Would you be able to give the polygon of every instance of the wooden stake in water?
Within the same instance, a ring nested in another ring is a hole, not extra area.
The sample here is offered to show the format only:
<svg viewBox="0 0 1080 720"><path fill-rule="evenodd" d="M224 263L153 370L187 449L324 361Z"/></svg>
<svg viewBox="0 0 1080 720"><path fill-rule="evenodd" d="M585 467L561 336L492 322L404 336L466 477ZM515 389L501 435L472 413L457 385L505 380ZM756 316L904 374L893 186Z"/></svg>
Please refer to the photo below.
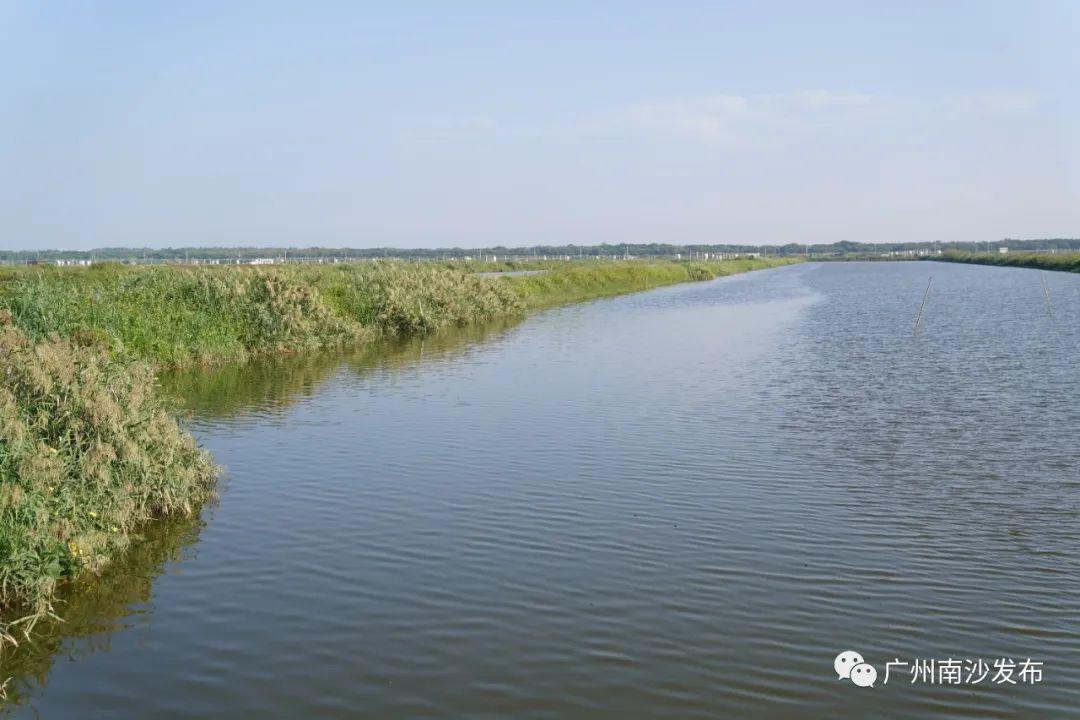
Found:
<svg viewBox="0 0 1080 720"><path fill-rule="evenodd" d="M921 323L925 306L932 281L932 275L929 279L919 310L913 332L913 336L917 336Z"/></svg>
<svg viewBox="0 0 1080 720"><path fill-rule="evenodd" d="M1040 279L1044 293L1045 300L1047 312L1049 317L1052 317L1052 309L1051 302L1047 286L1045 280L1045 276L1040 273Z"/></svg>

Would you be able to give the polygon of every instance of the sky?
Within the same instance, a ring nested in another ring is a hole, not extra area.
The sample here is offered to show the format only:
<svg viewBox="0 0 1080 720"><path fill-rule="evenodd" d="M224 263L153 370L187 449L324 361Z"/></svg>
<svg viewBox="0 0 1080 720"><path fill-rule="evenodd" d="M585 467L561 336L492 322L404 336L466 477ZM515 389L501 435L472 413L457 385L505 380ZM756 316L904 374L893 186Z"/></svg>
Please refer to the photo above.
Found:
<svg viewBox="0 0 1080 720"><path fill-rule="evenodd" d="M932 242L1080 236L1080 3L1072 2L470 2L14 2L0 0L0 249L246 245L422 247L622 243Z"/></svg>

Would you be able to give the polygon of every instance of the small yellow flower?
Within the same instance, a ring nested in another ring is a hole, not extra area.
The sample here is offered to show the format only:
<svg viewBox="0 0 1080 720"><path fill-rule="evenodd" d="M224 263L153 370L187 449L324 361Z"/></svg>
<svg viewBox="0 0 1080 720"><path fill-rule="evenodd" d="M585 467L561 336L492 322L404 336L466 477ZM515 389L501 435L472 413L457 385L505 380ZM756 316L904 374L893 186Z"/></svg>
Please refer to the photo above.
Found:
<svg viewBox="0 0 1080 720"><path fill-rule="evenodd" d="M110 530L115 533L119 531L118 527L114 526L110 526Z"/></svg>
<svg viewBox="0 0 1080 720"><path fill-rule="evenodd" d="M69 541L68 546L69 550L74 557L79 557L79 550L77 545L74 541Z"/></svg>
<svg viewBox="0 0 1080 720"><path fill-rule="evenodd" d="M90 511L89 514L92 518L97 518L98 514L94 511Z"/></svg>

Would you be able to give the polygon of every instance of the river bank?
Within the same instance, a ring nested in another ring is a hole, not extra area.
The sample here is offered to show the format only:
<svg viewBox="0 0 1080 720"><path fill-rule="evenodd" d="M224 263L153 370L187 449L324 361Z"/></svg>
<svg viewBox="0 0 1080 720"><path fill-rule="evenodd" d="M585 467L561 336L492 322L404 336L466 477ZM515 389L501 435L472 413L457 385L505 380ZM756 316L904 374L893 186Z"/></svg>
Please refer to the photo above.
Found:
<svg viewBox="0 0 1080 720"><path fill-rule="evenodd" d="M1068 716L1080 697L1080 628L1066 620L1080 611L1080 559L1075 552L1078 454L1062 433L1080 423L1074 370L1080 318L1063 311L1047 316L1037 273L963 265L885 262L809 264L593 302L375 348L269 357L235 368L193 369L177 388L162 374L162 391L183 397L193 413L184 425L228 472L217 485L220 498L197 519L160 522L103 571L61 592L63 624L43 622L3 662L11 718L207 716L229 707L257 717L369 717L662 718L881 716L881 692L890 692L890 718L920 717L931 706L958 718ZM852 646L883 674L886 661L956 657L1043 661L1046 680L1036 685L959 687L916 682L901 667L882 691L845 685L832 670L835 653ZM1045 278L1056 308L1080 307L1080 274L1056 273ZM931 270L935 278L918 339L910 333Z"/></svg>
<svg viewBox="0 0 1080 720"><path fill-rule="evenodd" d="M635 261L543 263L543 275L485 277L476 275L473 267L436 263L373 262L349 264L266 267L133 267L111 264L79 268L19 268L0 273L0 308L11 314L13 323L35 341L54 333L79 343L103 345L116 358L145 360L165 368L242 361L258 355L297 353L314 349L356 345L387 337L431 333L450 326L463 327L556 305L788 264L793 260L749 258L710 262Z"/></svg>
<svg viewBox="0 0 1080 720"><path fill-rule="evenodd" d="M0 454L0 602L6 622L0 623L0 649L56 610L51 605L59 586L81 575L98 572L135 539L150 520L177 513L191 515L211 496L217 468L179 423L162 396L155 375L158 370L246 360L259 355L292 355L318 349L361 345L381 339L428 334L450 327L469 327L557 305L782 265L791 261L748 259L711 262L620 262L548 263L542 275L478 277L470 270L439 264L388 262L333 266L146 268L106 265L83 268L20 268L0 274L0 422L3 426Z"/></svg>
<svg viewBox="0 0 1080 720"><path fill-rule="evenodd" d="M955 251L947 251L939 256L925 258L933 261L1015 267L1071 272L1080 272L1080 253L1074 252L1046 253L971 253Z"/></svg>

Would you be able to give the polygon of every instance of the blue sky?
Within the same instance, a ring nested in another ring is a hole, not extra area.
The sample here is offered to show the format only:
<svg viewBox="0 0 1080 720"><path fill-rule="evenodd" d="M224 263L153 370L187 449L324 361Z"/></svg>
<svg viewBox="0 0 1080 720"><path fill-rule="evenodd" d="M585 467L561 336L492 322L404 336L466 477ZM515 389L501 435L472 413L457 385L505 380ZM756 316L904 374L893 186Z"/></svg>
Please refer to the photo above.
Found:
<svg viewBox="0 0 1080 720"><path fill-rule="evenodd" d="M464 2L0 3L0 248L211 245L464 246L645 242L774 244L787 242L992 240L1004 237L1080 237L1080 49L1080 3L919 3Z"/></svg>

